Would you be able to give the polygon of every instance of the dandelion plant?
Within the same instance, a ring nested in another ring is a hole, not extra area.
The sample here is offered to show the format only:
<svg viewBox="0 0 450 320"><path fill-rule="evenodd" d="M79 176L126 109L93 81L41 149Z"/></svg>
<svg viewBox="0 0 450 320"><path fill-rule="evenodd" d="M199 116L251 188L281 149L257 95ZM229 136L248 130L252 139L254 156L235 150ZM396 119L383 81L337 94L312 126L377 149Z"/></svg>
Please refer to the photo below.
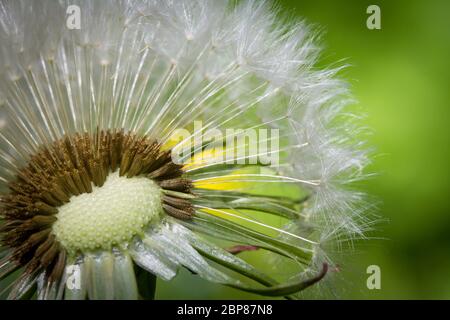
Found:
<svg viewBox="0 0 450 320"><path fill-rule="evenodd" d="M172 280L181 267L211 282L266 296L296 298L301 291L320 282L333 264L326 247L340 247L343 241L361 236L369 222L364 216L363 194L352 189L352 182L362 178L367 159L364 142L359 140L356 119L347 109L350 99L346 83L337 76L340 68L317 68L320 51L315 32L305 23L283 18L276 7L265 1L145 0L91 1L74 0L46 1L7 0L0 2L0 105L2 116L0 138L0 283L7 283L0 291L10 299L33 297L40 299L139 299L155 289L151 279ZM267 253L269 268L263 270L242 258L242 251ZM79 7L79 28L68 27L68 6ZM281 276L287 263L295 264L292 274Z"/></svg>

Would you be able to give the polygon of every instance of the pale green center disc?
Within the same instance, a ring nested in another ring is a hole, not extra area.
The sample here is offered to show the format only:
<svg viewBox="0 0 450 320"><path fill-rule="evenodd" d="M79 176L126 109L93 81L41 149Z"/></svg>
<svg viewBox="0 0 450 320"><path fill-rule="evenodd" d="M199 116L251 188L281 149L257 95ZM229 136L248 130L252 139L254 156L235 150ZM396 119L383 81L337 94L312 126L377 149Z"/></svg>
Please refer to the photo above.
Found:
<svg viewBox="0 0 450 320"><path fill-rule="evenodd" d="M153 221L157 221L162 210L161 203L161 190L155 182L145 177L136 177L130 178L122 177L116 172L110 174L102 187L94 187L92 193L87 193L72 197L68 203L60 207L56 216L57 220L53 226L53 232L58 240L69 253L92 251L99 249L107 250L114 246L118 246L131 240L134 236L143 232L146 226Z"/></svg>

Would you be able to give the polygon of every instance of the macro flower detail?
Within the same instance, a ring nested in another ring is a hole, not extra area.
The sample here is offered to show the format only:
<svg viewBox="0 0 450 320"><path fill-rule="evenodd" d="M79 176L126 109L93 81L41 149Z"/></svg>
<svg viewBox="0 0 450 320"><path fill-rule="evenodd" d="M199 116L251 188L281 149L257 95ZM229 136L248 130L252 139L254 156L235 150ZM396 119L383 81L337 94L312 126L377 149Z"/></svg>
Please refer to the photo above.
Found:
<svg viewBox="0 0 450 320"><path fill-rule="evenodd" d="M351 188L351 183L364 177L363 170L367 162L363 141L355 141L353 135L359 128L346 108L350 100L345 83L336 77L337 69L318 70L315 66L319 52L313 33L304 23L285 23L273 7L263 1L243 1L236 4L225 1L188 0L178 1L127 0L107 2L91 1L14 1L0 2L0 106L3 116L0 134L0 284L7 279L10 284L0 289L10 299L33 297L40 299L142 299L148 282L141 282L141 276L171 280L183 266L194 275L219 284L262 295L297 298L299 292L322 281L333 262L326 252L327 246L341 247L343 243L362 236L371 223L364 215L363 194ZM273 272L261 270L238 255L244 251L264 251ZM74 5L80 8L80 30L66 27L67 8Z"/></svg>

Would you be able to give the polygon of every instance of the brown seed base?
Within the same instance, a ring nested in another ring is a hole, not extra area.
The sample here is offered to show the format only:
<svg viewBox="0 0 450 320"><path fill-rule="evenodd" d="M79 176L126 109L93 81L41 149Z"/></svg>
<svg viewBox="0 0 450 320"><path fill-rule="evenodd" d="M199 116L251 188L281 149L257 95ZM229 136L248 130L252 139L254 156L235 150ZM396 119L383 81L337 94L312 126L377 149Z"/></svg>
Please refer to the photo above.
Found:
<svg viewBox="0 0 450 320"><path fill-rule="evenodd" d="M56 221L56 215L58 207L68 202L71 197L84 193L91 193L93 185L102 187L109 173L119 170L120 176L132 177L142 175L157 182L161 188L190 194L191 182L182 177L184 172L182 166L171 162L171 151L162 151L159 143L147 137L126 133L122 130L109 130L91 134L77 134L65 137L48 146L42 147L41 151L32 156L27 166L18 172L16 181L9 184L10 193L0 197L0 216L5 221L0 229L1 245L12 249L11 259L17 267L9 271L25 266L25 274L30 274L38 269L45 270L49 281L58 280L63 274L66 257L66 252L51 232L52 223ZM162 205L166 213L180 219L190 218L193 213L193 208L189 200L170 195L164 195Z"/></svg>

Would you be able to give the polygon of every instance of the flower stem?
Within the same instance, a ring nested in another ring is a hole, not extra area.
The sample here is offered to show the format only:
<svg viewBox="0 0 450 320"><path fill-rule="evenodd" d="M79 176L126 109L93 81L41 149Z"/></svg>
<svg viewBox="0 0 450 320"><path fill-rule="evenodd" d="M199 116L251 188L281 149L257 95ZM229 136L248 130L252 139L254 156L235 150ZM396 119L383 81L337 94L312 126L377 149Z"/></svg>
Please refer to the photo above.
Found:
<svg viewBox="0 0 450 320"><path fill-rule="evenodd" d="M157 280L156 276L140 268L139 267L137 271L136 269L136 275L139 293L140 295L140 299L145 300L154 300L155 296L156 288L156 280Z"/></svg>

